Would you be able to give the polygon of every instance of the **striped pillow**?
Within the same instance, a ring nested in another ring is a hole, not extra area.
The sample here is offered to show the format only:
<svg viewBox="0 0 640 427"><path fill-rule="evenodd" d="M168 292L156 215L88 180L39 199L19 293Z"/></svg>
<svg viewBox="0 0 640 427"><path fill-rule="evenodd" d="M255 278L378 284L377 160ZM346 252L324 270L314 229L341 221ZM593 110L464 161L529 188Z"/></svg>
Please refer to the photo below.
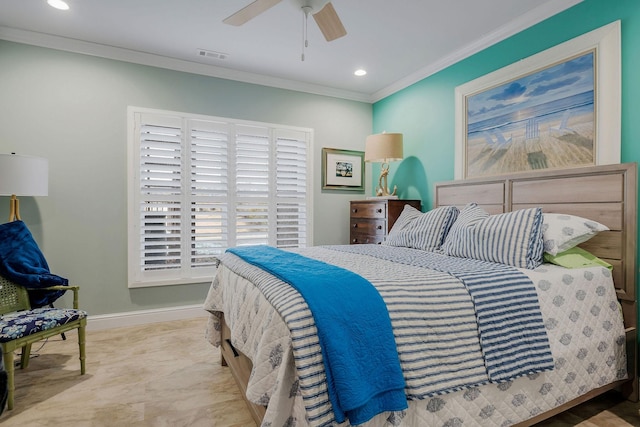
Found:
<svg viewBox="0 0 640 427"><path fill-rule="evenodd" d="M532 208L496 215L490 215L474 203L469 203L460 213L457 220L452 226L443 246L443 251L447 255L477 259L510 265L521 268L533 269L542 263L543 247L542 228L543 218L541 208Z"/></svg>
<svg viewBox="0 0 640 427"><path fill-rule="evenodd" d="M433 251L440 248L451 226L456 219L458 212L458 208L451 206L440 207L424 213L416 209L409 205L405 205L401 214L393 226L383 245L405 247L419 249L429 251Z"/></svg>

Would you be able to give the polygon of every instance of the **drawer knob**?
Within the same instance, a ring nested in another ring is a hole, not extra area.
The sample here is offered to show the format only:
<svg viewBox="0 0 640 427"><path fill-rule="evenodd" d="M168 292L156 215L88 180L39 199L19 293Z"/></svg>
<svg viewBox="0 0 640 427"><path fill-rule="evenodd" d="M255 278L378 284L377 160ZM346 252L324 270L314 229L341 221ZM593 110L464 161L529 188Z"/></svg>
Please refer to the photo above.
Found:
<svg viewBox="0 0 640 427"><path fill-rule="evenodd" d="M353 238L355 239L352 239L352 243L358 243L358 239L357 238Z"/></svg>
<svg viewBox="0 0 640 427"><path fill-rule="evenodd" d="M358 209L357 208L353 208L355 209L352 209L352 213L357 213Z"/></svg>
<svg viewBox="0 0 640 427"><path fill-rule="evenodd" d="M382 213L382 209L380 208L378 208L377 211L377 213Z"/></svg>
<svg viewBox="0 0 640 427"><path fill-rule="evenodd" d="M378 230L381 230L382 228L381 224L380 226L379 224L377 227Z"/></svg>
<svg viewBox="0 0 640 427"><path fill-rule="evenodd" d="M356 223L357 224L353 224L353 228L358 228L358 224Z"/></svg>

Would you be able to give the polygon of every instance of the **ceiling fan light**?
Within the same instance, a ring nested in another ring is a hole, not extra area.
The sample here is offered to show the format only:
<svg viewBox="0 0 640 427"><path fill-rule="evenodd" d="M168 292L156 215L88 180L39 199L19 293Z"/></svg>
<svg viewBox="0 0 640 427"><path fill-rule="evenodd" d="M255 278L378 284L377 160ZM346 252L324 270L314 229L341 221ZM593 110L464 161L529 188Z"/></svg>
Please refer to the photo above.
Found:
<svg viewBox="0 0 640 427"><path fill-rule="evenodd" d="M354 73L355 76L361 77L366 75L367 73L367 71L363 69L357 69Z"/></svg>
<svg viewBox="0 0 640 427"><path fill-rule="evenodd" d="M68 10L69 6L65 1L61 0L47 0L47 3L51 6L57 9L62 10Z"/></svg>

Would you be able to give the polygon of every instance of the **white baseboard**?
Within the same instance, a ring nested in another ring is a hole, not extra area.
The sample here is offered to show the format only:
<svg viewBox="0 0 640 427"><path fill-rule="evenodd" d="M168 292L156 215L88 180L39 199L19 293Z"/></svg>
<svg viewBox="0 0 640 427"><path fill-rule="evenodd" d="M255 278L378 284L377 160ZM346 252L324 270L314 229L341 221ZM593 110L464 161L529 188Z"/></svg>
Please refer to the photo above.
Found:
<svg viewBox="0 0 640 427"><path fill-rule="evenodd" d="M202 305L194 305L144 310L128 312L97 315L88 315L87 330L101 330L131 326L136 326L160 322L189 319L201 317L206 318L207 314Z"/></svg>

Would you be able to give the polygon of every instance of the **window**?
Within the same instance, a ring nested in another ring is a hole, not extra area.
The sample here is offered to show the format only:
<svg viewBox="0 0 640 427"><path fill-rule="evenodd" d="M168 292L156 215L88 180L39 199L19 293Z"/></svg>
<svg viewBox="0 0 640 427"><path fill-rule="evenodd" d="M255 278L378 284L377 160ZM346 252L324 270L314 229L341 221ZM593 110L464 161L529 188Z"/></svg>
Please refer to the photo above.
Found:
<svg viewBox="0 0 640 427"><path fill-rule="evenodd" d="M308 129L152 110L130 107L129 196L129 286L134 287L209 281L215 269L215 257L223 253L228 247L263 244L284 248L304 247L311 244L310 146L313 132Z"/></svg>

